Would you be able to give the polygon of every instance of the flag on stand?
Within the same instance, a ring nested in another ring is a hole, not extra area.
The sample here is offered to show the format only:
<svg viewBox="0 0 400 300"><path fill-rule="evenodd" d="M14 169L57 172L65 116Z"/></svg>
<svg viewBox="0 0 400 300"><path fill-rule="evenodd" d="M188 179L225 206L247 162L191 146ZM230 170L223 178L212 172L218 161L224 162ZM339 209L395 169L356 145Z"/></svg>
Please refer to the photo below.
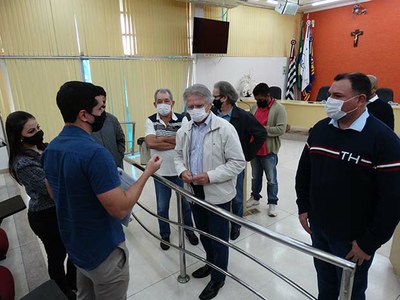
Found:
<svg viewBox="0 0 400 300"><path fill-rule="evenodd" d="M302 41L301 54L298 54L298 58L297 63L298 64L297 71L298 80L297 84L302 96L302 100L308 101L310 98L311 84L314 79L314 66L313 51L312 42L311 25L311 21L307 20L306 24L306 28L304 38ZM304 26L302 26L301 36L302 38L302 33Z"/></svg>
<svg viewBox="0 0 400 300"><path fill-rule="evenodd" d="M295 92L296 80L296 67L295 52L295 48L296 40L292 39L291 43L290 60L289 64L287 80L286 99L294 100L295 99L294 90Z"/></svg>
<svg viewBox="0 0 400 300"><path fill-rule="evenodd" d="M310 23L308 19L306 26L306 31L304 39L303 49L302 56L300 64L301 70L301 80L302 78L301 87L301 91L303 92L310 83Z"/></svg>
<svg viewBox="0 0 400 300"><path fill-rule="evenodd" d="M309 57L310 65L310 82L309 84L302 93L302 99L306 101L310 101L312 82L314 81L315 77L315 71L313 53L313 39L312 34L310 29L310 59Z"/></svg>
<svg viewBox="0 0 400 300"><path fill-rule="evenodd" d="M302 81L301 76L301 70L300 63L302 58L303 46L304 40L303 35L304 25L303 21L301 27L300 31L299 44L298 51L296 59L296 65L297 87L300 91L301 89L301 85Z"/></svg>

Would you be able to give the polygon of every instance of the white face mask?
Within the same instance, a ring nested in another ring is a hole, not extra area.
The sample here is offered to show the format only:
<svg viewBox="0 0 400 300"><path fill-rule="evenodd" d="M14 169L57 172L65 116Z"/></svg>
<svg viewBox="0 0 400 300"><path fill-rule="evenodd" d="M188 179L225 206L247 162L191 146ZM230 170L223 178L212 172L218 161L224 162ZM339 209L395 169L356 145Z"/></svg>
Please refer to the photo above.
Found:
<svg viewBox="0 0 400 300"><path fill-rule="evenodd" d="M329 117L335 120L338 120L346 116L347 114L352 112L358 109L358 106L354 109L347 112L345 112L341 110L344 103L351 100L360 95L356 95L346 100L340 100L329 97L328 98L325 105L325 110L328 116Z"/></svg>
<svg viewBox="0 0 400 300"><path fill-rule="evenodd" d="M162 116L167 116L171 111L171 105L162 103L163 104L157 104L157 113Z"/></svg>
<svg viewBox="0 0 400 300"><path fill-rule="evenodd" d="M204 105L202 108L194 108L190 110L188 110L188 112L190 115L191 119L195 122L200 122L204 120L207 116L208 115L205 110L205 109Z"/></svg>

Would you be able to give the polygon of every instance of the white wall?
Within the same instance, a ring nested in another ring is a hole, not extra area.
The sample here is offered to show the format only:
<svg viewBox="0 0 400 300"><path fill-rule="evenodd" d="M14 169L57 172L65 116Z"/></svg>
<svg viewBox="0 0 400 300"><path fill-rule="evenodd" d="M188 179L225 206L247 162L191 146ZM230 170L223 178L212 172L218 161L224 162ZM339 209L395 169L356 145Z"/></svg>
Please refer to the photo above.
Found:
<svg viewBox="0 0 400 300"><path fill-rule="evenodd" d="M256 83L264 82L271 86L279 86L282 90L282 94L283 96L286 89L286 76L288 61L287 57L217 57L198 55L195 61L194 76L194 82L203 84L212 89L215 83L222 80L230 82L237 89L240 79L245 75L250 74Z"/></svg>

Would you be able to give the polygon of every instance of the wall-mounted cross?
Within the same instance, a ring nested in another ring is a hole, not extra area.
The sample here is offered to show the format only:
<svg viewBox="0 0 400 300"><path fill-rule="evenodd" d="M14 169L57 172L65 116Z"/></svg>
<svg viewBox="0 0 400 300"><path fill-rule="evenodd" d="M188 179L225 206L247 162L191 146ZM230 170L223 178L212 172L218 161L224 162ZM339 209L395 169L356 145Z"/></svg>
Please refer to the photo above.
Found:
<svg viewBox="0 0 400 300"><path fill-rule="evenodd" d="M353 46L356 47L358 46L358 37L362 35L363 35L363 31L361 31L358 29L357 29L353 32L351 32L351 36L354 36L354 42Z"/></svg>

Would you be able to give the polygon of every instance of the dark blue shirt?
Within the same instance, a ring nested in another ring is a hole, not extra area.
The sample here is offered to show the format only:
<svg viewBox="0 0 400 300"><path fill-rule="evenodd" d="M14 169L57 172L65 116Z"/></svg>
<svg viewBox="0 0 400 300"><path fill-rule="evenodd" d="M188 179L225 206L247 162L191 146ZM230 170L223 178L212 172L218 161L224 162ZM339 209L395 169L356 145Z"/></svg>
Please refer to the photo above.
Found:
<svg viewBox="0 0 400 300"><path fill-rule="evenodd" d="M113 157L104 147L96 143L88 133L76 126L65 126L59 135L51 142L42 155L42 161L46 177L52 189L55 200L60 232L70 258L78 267L88 270L94 269L106 259L119 243L123 242L125 238L120 221L108 214L96 196L113 189L121 184Z"/></svg>

